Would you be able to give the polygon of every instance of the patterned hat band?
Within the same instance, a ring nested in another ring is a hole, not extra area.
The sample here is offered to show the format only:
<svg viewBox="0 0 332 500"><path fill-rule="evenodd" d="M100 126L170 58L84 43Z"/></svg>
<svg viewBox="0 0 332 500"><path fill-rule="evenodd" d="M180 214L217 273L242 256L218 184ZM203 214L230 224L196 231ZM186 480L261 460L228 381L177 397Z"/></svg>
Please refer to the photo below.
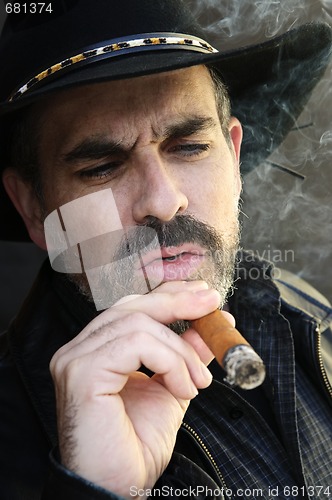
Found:
<svg viewBox="0 0 332 500"><path fill-rule="evenodd" d="M13 92L7 102L12 102L18 99L31 89L38 83L59 72L80 62L98 60L137 51L148 50L155 50L172 47L173 48L184 49L207 54L218 53L218 50L214 48L203 39L190 35L185 34L163 33L145 34L141 34L129 39L123 38L109 41L106 45L99 45L95 47L90 47L82 52L57 63L42 71L36 75L18 89Z"/></svg>

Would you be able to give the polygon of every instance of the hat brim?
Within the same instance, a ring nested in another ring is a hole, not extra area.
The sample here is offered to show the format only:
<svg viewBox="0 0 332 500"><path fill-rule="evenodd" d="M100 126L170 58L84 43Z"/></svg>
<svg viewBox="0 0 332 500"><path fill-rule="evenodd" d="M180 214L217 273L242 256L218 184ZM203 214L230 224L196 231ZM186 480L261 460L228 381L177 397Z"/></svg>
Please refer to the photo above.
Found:
<svg viewBox="0 0 332 500"><path fill-rule="evenodd" d="M317 23L310 23L294 29L280 36L262 43L245 47L235 50L213 54L205 54L188 50L177 50L165 48L161 50L148 50L92 62L67 69L59 75L54 75L14 102L2 104L0 110L3 121L7 114L20 109L50 94L79 85L87 85L113 80L132 78L150 74L165 72L202 64L215 68L221 75L229 91L232 105L232 114L239 118L244 128L244 136L241 158L241 167L244 175L254 168L276 148L294 125L315 86L325 70L331 54L332 30L327 24ZM0 193L2 221L0 231L1 239L25 241L29 239L24 226L1 185Z"/></svg>

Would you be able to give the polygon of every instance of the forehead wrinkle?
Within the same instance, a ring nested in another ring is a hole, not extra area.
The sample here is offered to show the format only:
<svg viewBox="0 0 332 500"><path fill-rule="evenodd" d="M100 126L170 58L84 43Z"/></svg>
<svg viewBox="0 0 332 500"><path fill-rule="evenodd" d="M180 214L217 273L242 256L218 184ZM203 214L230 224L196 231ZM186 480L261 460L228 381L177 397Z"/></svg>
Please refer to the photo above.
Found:
<svg viewBox="0 0 332 500"><path fill-rule="evenodd" d="M124 139L113 139L101 134L92 136L84 138L69 151L61 155L58 160L58 163L73 163L84 160L101 159L116 154L126 154L138 144L140 135L131 147L124 147ZM213 118L209 117L193 115L195 116L184 117L176 122L166 126L158 131L153 126L151 127L152 135L152 142L156 142L167 139L172 138L188 137L198 132L213 129L218 125Z"/></svg>

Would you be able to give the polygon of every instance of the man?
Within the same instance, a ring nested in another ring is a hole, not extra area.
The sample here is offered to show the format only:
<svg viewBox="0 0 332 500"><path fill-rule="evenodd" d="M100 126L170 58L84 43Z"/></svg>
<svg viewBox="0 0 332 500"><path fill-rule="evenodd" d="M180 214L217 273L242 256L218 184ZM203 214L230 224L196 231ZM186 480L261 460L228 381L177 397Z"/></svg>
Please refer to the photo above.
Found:
<svg viewBox="0 0 332 500"><path fill-rule="evenodd" d="M221 55L198 36L199 31L181 2L130 2L125 10L115 2L83 0L66 4L39 22L31 16L19 21L12 16L2 36L1 57L16 64L2 83L3 181L6 192L22 218L31 240L48 251L53 270L46 263L20 314L1 341L1 481L4 498L125 498L155 496L302 498L332 496L330 447L331 429L331 390L328 373L331 307L308 294L307 284L301 291L282 281L275 284L268 264L243 257L234 294L230 294L238 243L238 207L241 185L239 168L242 131L239 119L231 116L223 76L241 115L255 102L267 107L266 123L254 125L258 136L245 141L243 154L246 168L276 145L289 129L326 64L332 33L326 26L305 27L268 44ZM263 386L248 392L225 383L223 370L212 360L213 355L189 323L221 307L231 321L233 314L240 329L266 362L267 376ZM6 197L7 233L23 238L23 230L13 224L14 211ZM31 44L24 56L12 41ZM305 70L307 84L299 90L298 75ZM37 65L34 53L43 41ZM252 279L249 272L254 268L260 276ZM249 127L254 124L255 116L247 116ZM271 141L270 130L279 125Z"/></svg>

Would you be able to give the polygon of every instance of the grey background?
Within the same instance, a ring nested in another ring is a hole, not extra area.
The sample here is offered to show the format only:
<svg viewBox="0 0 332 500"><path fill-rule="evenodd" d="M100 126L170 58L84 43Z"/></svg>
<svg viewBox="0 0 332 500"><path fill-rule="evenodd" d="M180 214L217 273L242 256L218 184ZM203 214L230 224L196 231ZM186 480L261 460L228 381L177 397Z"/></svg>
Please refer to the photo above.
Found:
<svg viewBox="0 0 332 500"><path fill-rule="evenodd" d="M331 244L332 206L331 202L332 188L332 141L331 118L332 114L331 79L332 66L330 65L323 80L317 87L306 108L299 119L299 125L314 122L314 126L291 133L270 160L288 166L306 176L304 181L271 167L268 163L261 165L244 179L243 200L243 222L242 245L247 248L306 279L332 301ZM331 23L332 13L332 0L252 0L248 1L190 0L190 4L197 17L214 41L215 46L221 50L233 48L263 40L279 34L294 26L313 20ZM45 255L32 244L19 244L0 241L0 330L14 316L29 288ZM1 13L3 18L4 8Z"/></svg>

